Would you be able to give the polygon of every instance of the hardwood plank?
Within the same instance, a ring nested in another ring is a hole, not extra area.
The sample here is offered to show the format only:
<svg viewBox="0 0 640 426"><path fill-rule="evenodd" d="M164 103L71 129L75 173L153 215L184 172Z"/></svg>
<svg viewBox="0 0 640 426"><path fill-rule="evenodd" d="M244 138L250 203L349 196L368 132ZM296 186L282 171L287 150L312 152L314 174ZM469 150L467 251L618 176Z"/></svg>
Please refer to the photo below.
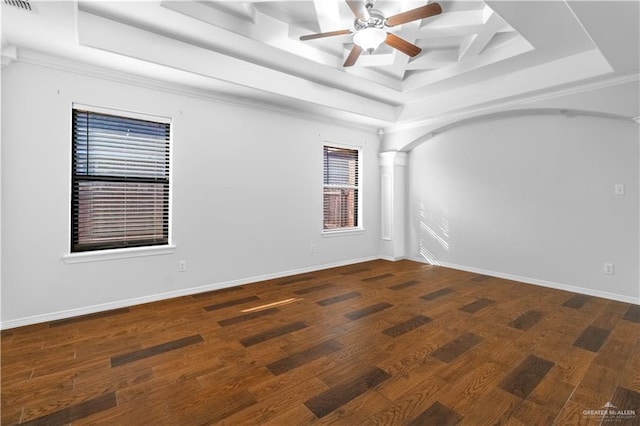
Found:
<svg viewBox="0 0 640 426"><path fill-rule="evenodd" d="M222 320L216 322L222 327L226 327L259 318L276 313L281 311L277 308L269 308L264 310L252 312L245 314L229 318Z"/></svg>
<svg viewBox="0 0 640 426"><path fill-rule="evenodd" d="M456 425L462 420L462 416L441 403L437 401L413 420L406 425L411 426L421 426L430 424L442 426L452 425Z"/></svg>
<svg viewBox="0 0 640 426"><path fill-rule="evenodd" d="M393 262L378 260L130 307L118 314L113 312L2 331L0 423L10 425L51 416L68 416L85 409L84 403L115 392L117 405L74 420L73 425L153 423L157 424L407 424L440 404L462 417L460 425L594 424L603 420L584 417L583 410L600 409L607 401L621 408L634 404L640 391L640 326L637 320L638 306L490 277L475 280L476 274L408 261ZM530 354L554 365L540 380L540 369L532 368L517 379L520 396L533 388L525 399L501 388ZM336 407L318 419L304 403L325 393L324 406ZM389 377L372 388L355 380L377 367ZM244 314L242 300L250 306L295 297L295 302ZM315 302L351 293L360 295L325 307ZM178 348L186 336L199 336L203 340ZM484 299L493 301L486 310L470 303ZM124 363L112 368L111 359L121 356ZM341 400L330 403L329 389ZM597 349L597 353L574 344Z"/></svg>
<svg viewBox="0 0 640 426"><path fill-rule="evenodd" d="M475 313L496 302L487 298L481 298L460 308L461 311L469 313Z"/></svg>
<svg viewBox="0 0 640 426"><path fill-rule="evenodd" d="M570 400L579 405L589 409L600 408L608 401L610 401L613 394L617 386L618 379L616 371L610 369L604 366L591 364L586 371L581 381L575 388Z"/></svg>
<svg viewBox="0 0 640 426"><path fill-rule="evenodd" d="M449 287L446 287L424 295L420 297L421 299L429 301L434 300L438 298L446 295L453 292L453 289Z"/></svg>
<svg viewBox="0 0 640 426"><path fill-rule="evenodd" d="M311 413L302 405L305 400L327 389L327 386L318 379L314 377L310 379L289 387L280 392L271 393L267 398L261 400L255 404L225 419L225 424L234 425L262 425L279 418L283 420L282 413L288 412L297 407L304 408L309 417L315 419ZM280 425L297 424L301 424L298 422L293 423L287 422Z"/></svg>
<svg viewBox="0 0 640 426"><path fill-rule="evenodd" d="M276 426L291 425L302 426L314 424L318 419L303 405L298 405L293 408L279 414L279 415L264 422L259 426Z"/></svg>
<svg viewBox="0 0 640 426"><path fill-rule="evenodd" d="M576 294L569 298L560 306L567 307L574 309L579 309L583 307L591 298L590 296L580 294Z"/></svg>
<svg viewBox="0 0 640 426"><path fill-rule="evenodd" d="M534 390L553 366L554 364L547 360L537 357L533 355L529 355L521 364L504 378L499 385L500 388L514 395L524 399Z"/></svg>
<svg viewBox="0 0 640 426"><path fill-rule="evenodd" d="M363 282L374 282L382 280L393 277L394 275L391 273L386 273L384 274L378 275L362 279Z"/></svg>
<svg viewBox="0 0 640 426"><path fill-rule="evenodd" d="M346 317L352 320L356 320L376 313L388 308L392 307L393 305L387 302L381 302L376 304L368 306L364 308L354 311L345 314Z"/></svg>
<svg viewBox="0 0 640 426"><path fill-rule="evenodd" d="M449 391L445 392L441 392L438 396L438 401L459 413L465 413L475 406L480 398L497 385L503 376L502 366L492 362L487 362L461 375L459 379L455 380L448 379L450 384Z"/></svg>
<svg viewBox="0 0 640 426"><path fill-rule="evenodd" d="M264 401L273 397L273 395L286 393L290 389L309 380L320 380L318 376L329 370L336 368L336 364L326 356L322 356L299 367L279 375L272 375L272 377L255 384L248 386L248 390L255 396L258 401ZM325 385L325 389L329 387Z"/></svg>
<svg viewBox="0 0 640 426"><path fill-rule="evenodd" d="M213 424L224 420L232 415L252 406L256 403L255 398L245 389L230 392L218 393L211 393L203 392L195 386L189 393L189 390L170 395L165 396L167 406L173 418L163 419L162 424L176 424L192 425Z"/></svg>
<svg viewBox="0 0 640 426"><path fill-rule="evenodd" d="M510 415L516 408L522 404L522 399L497 387L485 393L481 399L466 413L464 413L464 417L460 424L473 426L488 425L508 425L511 419Z"/></svg>
<svg viewBox="0 0 640 426"><path fill-rule="evenodd" d="M516 407L506 416L511 424L515 421L524 426L529 425L554 425L554 416L549 409L529 400L525 400L520 405Z"/></svg>
<svg viewBox="0 0 640 426"><path fill-rule="evenodd" d="M522 330L528 330L540 321L543 317L543 313L539 311L532 310L524 313L509 324L511 327Z"/></svg>
<svg viewBox="0 0 640 426"><path fill-rule="evenodd" d="M309 294L310 293L322 290L329 288L335 287L335 284L331 283L323 283L325 284L321 284L314 286L297 290L293 292L294 294L299 295Z"/></svg>
<svg viewBox="0 0 640 426"><path fill-rule="evenodd" d="M280 360L271 363L266 366L274 375L280 375L307 363L343 348L342 344L334 340L330 340L307 349Z"/></svg>
<svg viewBox="0 0 640 426"><path fill-rule="evenodd" d="M476 276L471 279L471 281L476 282L483 282L492 279L493 277L485 275L477 274L476 275Z"/></svg>
<svg viewBox="0 0 640 426"><path fill-rule="evenodd" d="M625 421L631 424L638 424L634 422L640 422L640 393L617 385L617 387L611 400L611 403L617 408L613 410L629 411L630 410L635 412L633 413L620 413L620 415L613 416L607 420L614 420Z"/></svg>
<svg viewBox="0 0 640 426"><path fill-rule="evenodd" d="M366 372L350 380L335 386L327 390L304 402L304 405L318 418L322 418L345 404L355 398L388 379L390 377L388 373L376 367L372 367Z"/></svg>
<svg viewBox="0 0 640 426"><path fill-rule="evenodd" d="M622 319L629 321L631 321L636 323L640 323L640 305L635 305L631 304L625 313Z"/></svg>
<svg viewBox="0 0 640 426"><path fill-rule="evenodd" d="M277 337L285 335L295 331L297 331L305 328L309 326L301 321L288 324L268 330L262 332L254 335L245 337L240 339L241 344L246 347L255 345Z"/></svg>
<svg viewBox="0 0 640 426"><path fill-rule="evenodd" d="M417 315L401 323L391 327L383 331L383 333L391 337L397 337L409 332L430 322L432 319L428 317L421 315Z"/></svg>
<svg viewBox="0 0 640 426"><path fill-rule="evenodd" d="M62 319L50 322L49 323L49 328L57 327L69 324L74 324L95 319L105 318L117 315L125 314L130 312L130 308L121 308L117 309L78 316L70 318Z"/></svg>
<svg viewBox="0 0 640 426"><path fill-rule="evenodd" d="M571 396L575 387L573 384L566 382L560 369L556 365L549 371L545 377L539 384L530 394L526 399L540 407L544 407L550 417L555 418L560 412Z"/></svg>
<svg viewBox="0 0 640 426"><path fill-rule="evenodd" d="M606 330L598 327L592 326L588 326L578 338L574 341L573 346L574 346L588 350L592 352L598 352L607 339L610 333L610 330Z"/></svg>
<svg viewBox="0 0 640 426"><path fill-rule="evenodd" d="M359 425L368 419L371 413L383 408L386 408L394 404L377 391L377 388L373 388L354 398L347 402L315 423L320 424L351 425Z"/></svg>
<svg viewBox="0 0 640 426"><path fill-rule="evenodd" d="M198 335L195 335L168 342L132 352L121 354L111 357L111 367L115 367L150 357L198 343L203 342L202 336Z"/></svg>
<svg viewBox="0 0 640 426"><path fill-rule="evenodd" d="M556 361L556 365L563 381L572 384L574 387L578 385L591 365L595 357L594 353L585 351L579 348L573 347L564 352Z"/></svg>
<svg viewBox="0 0 640 426"><path fill-rule="evenodd" d="M318 301L316 303L321 306L327 306L338 303L361 296L361 293L357 292L351 292L339 295Z"/></svg>
<svg viewBox="0 0 640 426"><path fill-rule="evenodd" d="M392 290L401 290L420 284L420 281L415 280L411 280L409 281L404 282L388 287L388 288Z"/></svg>
<svg viewBox="0 0 640 426"><path fill-rule="evenodd" d="M99 412L115 407L117 404L115 392L111 392L101 396L67 408L49 414L44 416L26 421L21 423L22 425L37 426L64 424L70 423Z"/></svg>
<svg viewBox="0 0 640 426"><path fill-rule="evenodd" d="M379 410L372 415L366 423L372 425L387 425L404 424L413 419L435 402L442 393L447 392L450 388L443 380L432 374L434 366L427 361L426 367L420 366L408 371L406 377L392 374L392 377L381 384L377 388L379 392L395 403L393 406ZM434 363L438 362L429 358Z"/></svg>
<svg viewBox="0 0 640 426"><path fill-rule="evenodd" d="M608 338L601 346L593 360L593 364L607 366L605 367L619 371L624 371L625 366L633 351L634 351L634 347L640 340L640 332L636 334L637 338L636 340L630 339L630 335L626 333L620 333L620 328L618 327L610 333Z"/></svg>
<svg viewBox="0 0 640 426"><path fill-rule="evenodd" d="M236 292L244 289L245 287L241 285L229 287L213 290L200 293L192 294L191 297L196 299L205 298L218 295L225 294L232 292Z"/></svg>
<svg viewBox="0 0 640 426"><path fill-rule="evenodd" d="M629 308L629 304L624 303L615 301L610 301L605 307L589 325L597 326L604 329L613 330L616 326L618 322L622 319L624 314L627 310Z"/></svg>
<svg viewBox="0 0 640 426"><path fill-rule="evenodd" d="M431 354L435 358L446 363L451 362L469 350L482 341L482 338L472 333L464 333L464 334L439 348Z"/></svg>
<svg viewBox="0 0 640 426"><path fill-rule="evenodd" d="M360 268L356 268L354 269L341 272L340 274L345 276L352 275L364 272L367 272L371 270L371 269L366 267L362 267Z"/></svg>
<svg viewBox="0 0 640 426"><path fill-rule="evenodd" d="M314 276L294 276L292 277L281 280L276 284L280 286L286 285L304 282L309 281L316 279L316 277Z"/></svg>
<svg viewBox="0 0 640 426"><path fill-rule="evenodd" d="M554 424L559 425L591 426L600 426L601 422L601 418L600 416L592 418L584 415L586 408L581 406L570 400L565 404L560 413L556 416Z"/></svg>
<svg viewBox="0 0 640 426"><path fill-rule="evenodd" d="M236 306L242 304L254 301L260 300L260 297L253 295L255 296L250 296L242 298L230 300L216 304L205 306L203 309L208 312L221 309L232 306Z"/></svg>

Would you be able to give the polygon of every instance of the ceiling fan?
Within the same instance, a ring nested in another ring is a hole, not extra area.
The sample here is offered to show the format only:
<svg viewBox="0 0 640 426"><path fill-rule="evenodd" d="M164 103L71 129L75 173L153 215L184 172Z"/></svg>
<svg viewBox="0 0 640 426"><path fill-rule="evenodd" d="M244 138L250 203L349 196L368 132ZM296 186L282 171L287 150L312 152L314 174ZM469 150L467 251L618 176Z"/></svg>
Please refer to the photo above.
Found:
<svg viewBox="0 0 640 426"><path fill-rule="evenodd" d="M364 49L371 54L382 42L412 57L416 56L421 52L421 48L390 32L385 32L384 27L392 27L436 15L442 12L441 6L437 3L433 3L388 17L382 12L374 8L374 0L345 0L356 17L354 25L355 33L353 39L354 45L343 65L345 67L353 66ZM350 34L354 33L349 29L300 36L301 41L334 36Z"/></svg>

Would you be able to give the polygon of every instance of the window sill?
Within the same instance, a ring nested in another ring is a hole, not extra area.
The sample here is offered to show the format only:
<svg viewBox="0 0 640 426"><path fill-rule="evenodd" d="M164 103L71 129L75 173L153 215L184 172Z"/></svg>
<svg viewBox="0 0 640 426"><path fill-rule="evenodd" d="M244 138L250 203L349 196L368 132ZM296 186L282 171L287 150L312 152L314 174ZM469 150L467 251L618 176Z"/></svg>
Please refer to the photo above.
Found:
<svg viewBox="0 0 640 426"><path fill-rule="evenodd" d="M334 237L345 236L364 233L365 229L363 228L350 228L348 229L327 230L323 230L321 234L323 238L324 237Z"/></svg>
<svg viewBox="0 0 640 426"><path fill-rule="evenodd" d="M72 253L61 256L65 264L72 264L79 263L103 261L136 257L143 257L148 256L172 254L175 252L176 246L174 245L162 245L164 246L142 247L120 249L104 250L100 250L88 252Z"/></svg>

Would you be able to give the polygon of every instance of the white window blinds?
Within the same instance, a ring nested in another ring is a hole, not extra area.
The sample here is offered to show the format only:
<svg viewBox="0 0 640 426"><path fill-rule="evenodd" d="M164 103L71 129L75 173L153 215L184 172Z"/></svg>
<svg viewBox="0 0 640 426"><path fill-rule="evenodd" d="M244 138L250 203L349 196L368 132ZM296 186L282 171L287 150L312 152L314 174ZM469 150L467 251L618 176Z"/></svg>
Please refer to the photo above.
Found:
<svg viewBox="0 0 640 426"><path fill-rule="evenodd" d="M324 223L323 230L333 230L359 227L359 150L342 148L325 145L324 150Z"/></svg>
<svg viewBox="0 0 640 426"><path fill-rule="evenodd" d="M72 119L72 225L71 252L117 248L164 245L169 243L169 186L170 124L74 109Z"/></svg>

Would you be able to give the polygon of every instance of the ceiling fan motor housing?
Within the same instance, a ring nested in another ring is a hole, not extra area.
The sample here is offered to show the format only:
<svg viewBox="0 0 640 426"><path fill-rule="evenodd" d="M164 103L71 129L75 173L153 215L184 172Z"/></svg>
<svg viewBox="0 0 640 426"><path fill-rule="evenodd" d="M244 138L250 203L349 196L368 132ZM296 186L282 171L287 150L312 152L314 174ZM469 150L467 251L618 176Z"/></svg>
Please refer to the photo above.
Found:
<svg viewBox="0 0 640 426"><path fill-rule="evenodd" d="M381 29L385 26L386 16L380 10L370 8L368 11L369 15L369 19L365 20L357 19L354 22L354 28L358 31L363 29L372 27Z"/></svg>

